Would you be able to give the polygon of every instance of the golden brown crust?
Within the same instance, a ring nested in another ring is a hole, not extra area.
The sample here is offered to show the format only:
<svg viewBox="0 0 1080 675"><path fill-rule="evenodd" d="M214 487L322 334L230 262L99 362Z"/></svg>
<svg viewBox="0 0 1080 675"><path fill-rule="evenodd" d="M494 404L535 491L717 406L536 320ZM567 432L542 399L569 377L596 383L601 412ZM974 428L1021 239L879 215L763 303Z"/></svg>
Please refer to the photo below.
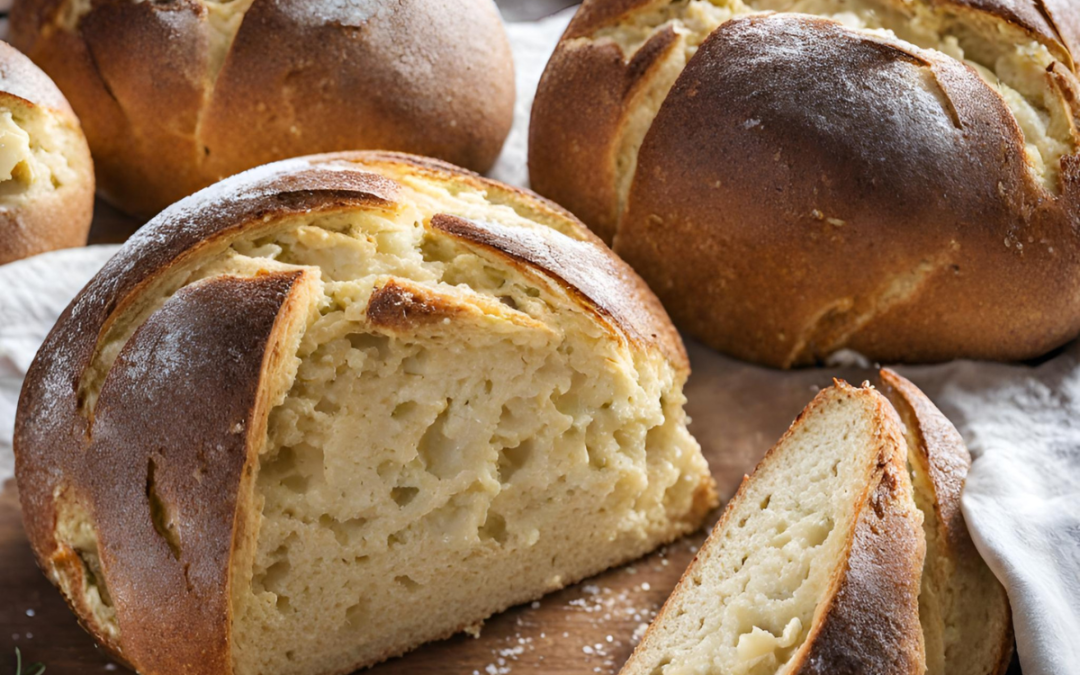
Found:
<svg viewBox="0 0 1080 675"><path fill-rule="evenodd" d="M118 656L148 672L222 673L230 668L227 638L230 614L228 580L239 481L259 447L264 423L258 419L260 390L281 313L303 272L247 278L217 277L182 288L146 320L125 345L104 382L90 423L78 446L65 448L65 457L21 439L18 444L19 480L29 487L53 480L47 475L58 470L64 477L53 491L77 490L89 504L107 585L112 588L121 641L102 640ZM36 542L53 524L33 510L32 494L24 499L24 518ZM61 546L53 557L38 548L45 570L67 567L70 550ZM101 640L103 628L95 625L81 599L73 600L85 625Z"/></svg>
<svg viewBox="0 0 1080 675"><path fill-rule="evenodd" d="M617 155L629 101L654 75L653 71L678 44L674 31L670 28L658 32L628 61L614 42L572 41L563 40L552 57L539 84L531 117L529 163L532 188L565 206L585 221L606 243L611 244L617 230L620 216L616 186L618 176ZM585 3L568 30L568 36L581 33L600 20L589 13L620 4Z"/></svg>
<svg viewBox="0 0 1080 675"><path fill-rule="evenodd" d="M603 2L589 1L584 2L574 16L565 33L564 38L577 38L590 36L602 27L610 25L633 13L664 5L666 0L608 0Z"/></svg>
<svg viewBox="0 0 1080 675"><path fill-rule="evenodd" d="M919 462L924 466L933 486L935 511L947 546L958 555L977 555L964 522L960 501L963 485L971 464L970 454L959 433L952 424L916 386L890 369L882 369L880 377L903 421L918 442L913 446L909 446L909 462Z"/></svg>
<svg viewBox="0 0 1080 675"><path fill-rule="evenodd" d="M1075 3L1070 0L1031 0L1036 6L1048 19L1053 26L1062 42L1068 49L1073 58L1075 67L1075 55L1080 53L1080 13L1076 9Z"/></svg>
<svg viewBox="0 0 1080 675"><path fill-rule="evenodd" d="M176 204L137 233L72 302L46 340L29 371L21 395L15 430L16 471L27 534L42 566L57 583L56 572L73 569L70 553L57 539L58 498L67 493L80 497L97 529L107 585L113 589L120 626L119 644L94 622L91 611L77 598L68 600L95 637L143 672L227 673L229 555L245 520L238 500L255 439L264 438L269 396L265 384L281 355L283 326L299 320L295 299L308 276L271 273L251 278L215 277L180 288L137 328L108 372L95 405L84 398L83 385L113 324L139 310L149 295L167 294L166 281L184 270L191 259L292 216L352 209L400 209L401 181L410 174L447 185L484 187L490 196L575 237L544 236L540 227L523 235L492 224L472 225L459 237L476 246L476 239L534 267L548 263L545 273L578 282L588 293L590 307L612 321L638 349L682 349L676 334L654 300L632 298L648 289L576 220L542 200L433 161L396 154L360 152L298 158L244 173ZM384 302L374 298L387 320L402 295L384 288ZM614 273L628 288L609 288L595 280ZM564 268L574 262L600 267L597 273ZM547 247L535 257L525 248L532 245ZM657 309L653 317L642 317L643 306ZM188 637L183 642L165 638L177 633ZM631 329L657 333L640 336Z"/></svg>
<svg viewBox="0 0 1080 675"><path fill-rule="evenodd" d="M78 174L75 181L57 189L38 193L25 201L8 205L0 204L0 264L61 248L85 245L93 213L94 177L90 154L78 120L67 101L52 80L26 57L8 44L0 42L0 107L7 109L23 109L52 116L58 119L75 141L73 161Z"/></svg>
<svg viewBox="0 0 1080 675"><path fill-rule="evenodd" d="M1071 67L1075 67L1074 54L1078 53L1077 29L1080 15L1074 7L1069 7L1069 0L939 0L940 4L946 6L952 5L960 13L967 12L969 16L988 15L1002 20L1007 24L1018 28L1048 47L1052 53Z"/></svg>
<svg viewBox="0 0 1080 675"><path fill-rule="evenodd" d="M31 105L43 108L70 120L75 120L74 113L67 100L51 79L20 52L5 42L0 42L0 91L19 98Z"/></svg>
<svg viewBox="0 0 1080 675"><path fill-rule="evenodd" d="M912 489L905 465L905 446L899 419L885 397L871 388L856 389L841 381L835 381L835 387L848 396L862 396L871 398L878 435L878 460L866 494L859 498L859 516L847 551L845 564L833 580L828 602L817 610L812 628L805 642L793 659L792 673L841 675L892 674L921 675L926 670L918 601L925 548L921 523L912 499Z"/></svg>
<svg viewBox="0 0 1080 675"><path fill-rule="evenodd" d="M67 189L39 195L28 202L11 209L0 208L0 265L53 250L85 246L93 215L94 187L92 163L87 149L84 164L86 171L81 181Z"/></svg>
<svg viewBox="0 0 1080 675"><path fill-rule="evenodd" d="M1068 159L1061 198L1052 198L1028 171L1020 129L1001 99L971 70L953 60L850 31L828 21L792 14L738 18L723 25L702 45L673 88L645 140L615 249L649 281L677 322L713 346L743 358L783 367L811 363L844 346L888 361L938 361L960 356L996 359L1028 358L1056 347L1080 331L1080 315L1068 289L1076 286L1079 247L1073 225L1080 188ZM916 114L893 115L898 100ZM841 118L831 114L838 108L853 111ZM850 90L841 82L862 82Z"/></svg>
<svg viewBox="0 0 1080 675"><path fill-rule="evenodd" d="M357 5L346 11L329 1L313 5L295 0L256 0L247 11L223 61L217 56L218 42L206 5L200 0L153 4L120 0L94 1L72 31L59 23L68 3L55 0L21 0L13 11L13 37L17 45L56 79L83 120L93 150L103 193L123 209L146 216L223 177L277 159L316 152L365 148L388 148L437 156L479 170L487 170L496 158L512 121L514 87L509 45L496 10L488 0L469 0L451 5L410 0L367 11Z"/></svg>
<svg viewBox="0 0 1080 675"><path fill-rule="evenodd" d="M846 567L836 581L829 606L819 608L813 627L790 672L804 675L923 675L925 668L918 600L925 547L921 528L911 501L911 491L900 445L885 463L867 504L862 509L850 546ZM894 417L886 434L893 436L887 443L903 443Z"/></svg>

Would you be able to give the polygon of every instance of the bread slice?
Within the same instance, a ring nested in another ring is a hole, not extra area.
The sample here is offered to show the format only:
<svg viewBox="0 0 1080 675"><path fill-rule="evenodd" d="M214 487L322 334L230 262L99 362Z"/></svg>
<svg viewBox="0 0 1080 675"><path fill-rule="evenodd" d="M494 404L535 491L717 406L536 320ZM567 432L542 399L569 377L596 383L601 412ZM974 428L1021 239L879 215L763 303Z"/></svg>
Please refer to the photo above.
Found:
<svg viewBox="0 0 1080 675"><path fill-rule="evenodd" d="M900 421L886 399L871 387L856 388L839 381L818 395L743 484L623 670L624 675L680 675L718 673L726 675L769 675L777 673L923 674L925 666L917 601L925 547L922 532L922 517L913 500L911 484L904 465L906 450Z"/></svg>
<svg viewBox="0 0 1080 675"><path fill-rule="evenodd" d="M927 552L920 597L920 616L925 638L928 675L994 675L1005 672L1009 666L1013 643L1009 603L1004 589L979 555L968 533L960 505L961 490L971 462L970 455L955 427L914 384L887 368L880 373L884 388L904 423L908 447L908 461L916 504L923 513Z"/></svg>

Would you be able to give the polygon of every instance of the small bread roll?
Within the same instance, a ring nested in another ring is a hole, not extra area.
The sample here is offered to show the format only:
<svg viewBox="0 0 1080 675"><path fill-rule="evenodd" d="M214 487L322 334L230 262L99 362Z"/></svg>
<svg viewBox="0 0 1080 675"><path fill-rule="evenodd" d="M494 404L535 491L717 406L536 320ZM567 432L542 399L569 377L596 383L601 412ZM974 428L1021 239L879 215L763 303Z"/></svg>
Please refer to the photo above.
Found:
<svg viewBox="0 0 1080 675"><path fill-rule="evenodd" d="M577 214L642 275L680 326L713 347L744 359L779 367L814 364L843 348L882 362L931 362L962 358L1013 360L1036 357L1080 335L1080 134L1080 93L1075 70L1080 47L1080 3L1068 0L585 0L549 63L536 96L530 132L530 171L533 188Z"/></svg>
<svg viewBox="0 0 1080 675"><path fill-rule="evenodd" d="M237 175L174 205L136 234L79 295L46 341L27 376L15 426L16 472L27 530L40 563L91 633L113 654L141 672L159 675L344 674L476 625L492 614L632 559L697 528L716 501L712 478L683 410L688 361L678 335L644 283L575 219L548 201L431 160L383 153L345 153L288 160Z"/></svg>
<svg viewBox="0 0 1080 675"><path fill-rule="evenodd" d="M0 264L51 250L85 245L93 214L94 176L89 150L78 120L62 94L51 80L23 54L0 41Z"/></svg>
<svg viewBox="0 0 1080 675"><path fill-rule="evenodd" d="M514 87L512 60L505 29L491 0L360 2L333 0L183 0L179 2L17 0L11 13L13 43L55 79L81 118L94 155L101 193L121 209L146 218L181 198L224 177L267 162L317 152L372 149L397 150L437 157L477 171L486 171L495 161L512 122Z"/></svg>

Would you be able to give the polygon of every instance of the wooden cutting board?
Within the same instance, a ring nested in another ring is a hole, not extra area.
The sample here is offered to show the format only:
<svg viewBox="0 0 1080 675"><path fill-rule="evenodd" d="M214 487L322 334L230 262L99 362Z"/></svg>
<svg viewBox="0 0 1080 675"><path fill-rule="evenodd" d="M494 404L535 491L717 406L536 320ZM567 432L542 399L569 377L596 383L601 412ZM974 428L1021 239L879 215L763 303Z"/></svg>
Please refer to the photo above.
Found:
<svg viewBox="0 0 1080 675"><path fill-rule="evenodd" d="M374 675L455 673L483 675L522 673L575 674L616 673L629 655L645 627L666 598L705 537L700 532L632 564L608 572L526 606L514 608L487 621L479 638L460 636L427 646L368 671ZM699 345L688 344L695 371L687 388L693 433L700 440L723 499L730 499L740 482L821 386L827 386L835 374L859 383L869 372L854 370L823 370L795 373L765 372L719 357ZM14 673L14 647L20 647L26 661L44 661L50 675L81 674L123 669L113 664L78 626L58 594L37 569L22 529L15 486L10 481L0 493L0 674ZM1016 663L1008 675L1021 675ZM709 520L710 527L719 515L717 511Z"/></svg>

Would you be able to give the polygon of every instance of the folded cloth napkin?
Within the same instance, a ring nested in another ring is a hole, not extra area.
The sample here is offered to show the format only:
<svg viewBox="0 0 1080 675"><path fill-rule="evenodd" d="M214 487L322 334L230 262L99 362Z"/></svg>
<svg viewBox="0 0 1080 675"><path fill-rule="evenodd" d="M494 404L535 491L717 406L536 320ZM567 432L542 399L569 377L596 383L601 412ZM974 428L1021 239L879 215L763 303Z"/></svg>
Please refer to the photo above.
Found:
<svg viewBox="0 0 1080 675"><path fill-rule="evenodd" d="M977 547L1006 587L1012 604L1020 659L1025 675L1062 675L1080 673L1080 492L1080 343L1075 343L1039 366L958 362L936 366L900 368L955 422L975 457L963 497L963 510ZM737 462L746 472L810 398L815 390L837 375L855 383L874 379L875 371L844 359L827 368L789 372L770 370L724 357L690 340L688 344L694 373L687 389L694 432L715 462ZM111 245L53 252L0 267L0 386L0 484L13 474L12 427L21 380L43 338L73 296L117 248ZM573 11L536 22L508 25L517 69L517 99L514 127L492 176L513 184L525 185L528 117L535 89L546 62Z"/></svg>

